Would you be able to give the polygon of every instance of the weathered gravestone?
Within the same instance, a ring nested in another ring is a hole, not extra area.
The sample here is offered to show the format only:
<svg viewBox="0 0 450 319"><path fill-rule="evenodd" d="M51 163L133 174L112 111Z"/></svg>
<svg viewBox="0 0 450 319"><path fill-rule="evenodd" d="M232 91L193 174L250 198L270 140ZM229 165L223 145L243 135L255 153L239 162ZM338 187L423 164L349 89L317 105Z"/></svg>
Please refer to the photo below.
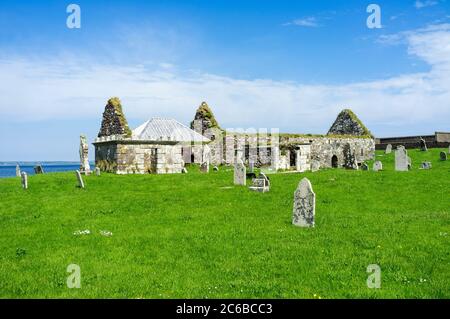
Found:
<svg viewBox="0 0 450 319"><path fill-rule="evenodd" d="M203 162L200 167L200 171L203 173L209 173L209 162Z"/></svg>
<svg viewBox="0 0 450 319"><path fill-rule="evenodd" d="M216 166L214 166L213 169L213 171L218 172L219 170L220 169Z"/></svg>
<svg viewBox="0 0 450 319"><path fill-rule="evenodd" d="M20 177L21 175L21 170L19 164L17 164L16 167L16 177Z"/></svg>
<svg viewBox="0 0 450 319"><path fill-rule="evenodd" d="M432 168L432 163L430 162L424 162L421 164L421 168L427 170Z"/></svg>
<svg viewBox="0 0 450 319"><path fill-rule="evenodd" d="M251 161L249 163L249 173L253 173L254 171L254 163L255 162Z"/></svg>
<svg viewBox="0 0 450 319"><path fill-rule="evenodd" d="M398 171L408 171L411 167L411 160L408 156L408 153L404 146L398 146L395 152L395 170Z"/></svg>
<svg viewBox="0 0 450 319"><path fill-rule="evenodd" d="M96 176L100 176L101 175L101 171L99 167L97 167L96 166L95 171Z"/></svg>
<svg viewBox="0 0 450 319"><path fill-rule="evenodd" d="M237 185L246 185L246 168L242 160L240 160L240 159L236 161L234 168L234 184Z"/></svg>
<svg viewBox="0 0 450 319"><path fill-rule="evenodd" d="M369 167L367 163L362 163L361 168L363 171L368 171L369 169Z"/></svg>
<svg viewBox="0 0 450 319"><path fill-rule="evenodd" d="M78 183L78 187L81 188L85 189L83 188L85 188L84 182L82 178L82 176L79 170L76 170L76 175Z"/></svg>
<svg viewBox="0 0 450 319"><path fill-rule="evenodd" d="M300 182L294 194L293 220L293 225L301 227L315 227L315 194L313 191L310 181L306 178L303 178Z"/></svg>
<svg viewBox="0 0 450 319"><path fill-rule="evenodd" d="M444 152L440 152L440 160L442 161L446 161L447 159L447 154Z"/></svg>
<svg viewBox="0 0 450 319"><path fill-rule="evenodd" d="M90 174L90 166L88 157L88 153L89 149L86 136L81 134L80 139L80 146L79 150L80 160L80 172L85 174L88 175Z"/></svg>
<svg viewBox="0 0 450 319"><path fill-rule="evenodd" d="M377 171L375 172L383 170L383 166L381 161L375 161L373 165L373 171Z"/></svg>
<svg viewBox="0 0 450 319"><path fill-rule="evenodd" d="M270 191L270 181L268 177L263 173L259 173L261 174L257 177L252 179L252 186L249 187L249 189L255 191L264 193Z"/></svg>
<svg viewBox="0 0 450 319"><path fill-rule="evenodd" d="M44 170L42 166L43 165L38 164L40 165L36 165L34 168L35 174L44 174Z"/></svg>
<svg viewBox="0 0 450 319"><path fill-rule="evenodd" d="M356 160L355 152L354 151L353 152L349 143L348 143L346 144L345 144L343 149L344 159L344 167L347 169L358 169L358 166Z"/></svg>
<svg viewBox="0 0 450 319"><path fill-rule="evenodd" d="M428 151L426 141L422 138L420 138L419 143L419 147L421 151Z"/></svg>
<svg viewBox="0 0 450 319"><path fill-rule="evenodd" d="M186 168L184 167L183 167L181 172L184 174L187 174L188 172Z"/></svg>
<svg viewBox="0 0 450 319"><path fill-rule="evenodd" d="M21 175L21 181L23 189L28 189L28 176L26 172L22 172Z"/></svg>
<svg viewBox="0 0 450 319"><path fill-rule="evenodd" d="M392 145L390 144L388 144L385 151L385 154L389 154L392 153Z"/></svg>
<svg viewBox="0 0 450 319"><path fill-rule="evenodd" d="M316 172L319 171L320 167L320 162L316 160L312 160L311 163L311 170L312 172Z"/></svg>

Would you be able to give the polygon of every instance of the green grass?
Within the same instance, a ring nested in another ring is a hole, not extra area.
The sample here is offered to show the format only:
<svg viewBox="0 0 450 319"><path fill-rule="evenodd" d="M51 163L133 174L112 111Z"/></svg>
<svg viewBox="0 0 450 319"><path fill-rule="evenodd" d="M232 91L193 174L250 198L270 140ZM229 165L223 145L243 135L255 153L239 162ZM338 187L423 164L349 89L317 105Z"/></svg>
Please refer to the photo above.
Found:
<svg viewBox="0 0 450 319"><path fill-rule="evenodd" d="M383 161L385 172L348 171L340 169L326 170L315 173L271 175L272 191L264 194L251 192L245 187L233 186L233 171L223 166L219 173L202 174L192 168L187 175L118 176L110 174L85 177L86 189L77 189L75 173L57 173L29 177L29 190L22 191L19 178L0 179L0 297L5 298L234 298L386 298L450 298L450 161L439 162L439 150L433 149L428 152L410 151L414 169L409 172L394 172L393 154L377 153L377 159ZM316 194L316 228L302 229L291 225L294 190L303 176L310 178ZM368 264L378 264L382 271L382 289L367 289ZM81 289L68 289L66 267L73 262L81 267ZM433 170L419 170L420 161L429 160L433 163ZM89 229L92 233L84 236L74 236L73 231ZM100 229L113 232L111 237L100 236Z"/></svg>

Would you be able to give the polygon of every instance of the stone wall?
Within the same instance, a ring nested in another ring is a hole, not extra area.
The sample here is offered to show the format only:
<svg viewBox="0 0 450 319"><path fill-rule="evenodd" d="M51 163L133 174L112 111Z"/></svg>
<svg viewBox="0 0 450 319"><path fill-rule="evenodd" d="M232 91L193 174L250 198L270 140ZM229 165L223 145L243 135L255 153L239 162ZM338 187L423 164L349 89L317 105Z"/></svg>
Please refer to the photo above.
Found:
<svg viewBox="0 0 450 319"><path fill-rule="evenodd" d="M111 140L101 142L97 141L94 143L95 147L95 157L96 166L102 170L118 174L144 174L151 173L160 174L181 173L184 164L181 152L181 145L177 144L165 144L137 143L131 140Z"/></svg>

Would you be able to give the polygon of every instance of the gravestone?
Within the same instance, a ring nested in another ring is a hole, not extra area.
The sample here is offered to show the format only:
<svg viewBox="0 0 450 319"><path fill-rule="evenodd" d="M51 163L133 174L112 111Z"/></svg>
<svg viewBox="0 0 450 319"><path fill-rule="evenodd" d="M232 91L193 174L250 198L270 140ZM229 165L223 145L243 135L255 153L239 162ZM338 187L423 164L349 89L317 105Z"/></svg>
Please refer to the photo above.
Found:
<svg viewBox="0 0 450 319"><path fill-rule="evenodd" d="M362 163L361 168L363 171L368 171L369 169L369 167L367 163Z"/></svg>
<svg viewBox="0 0 450 319"><path fill-rule="evenodd" d="M447 159L447 154L444 152L440 152L440 160L442 161L446 161Z"/></svg>
<svg viewBox="0 0 450 319"><path fill-rule="evenodd" d="M358 169L358 165L357 165L355 153L351 148L350 144L348 143L346 144L345 144L343 149L344 161L344 168L349 169Z"/></svg>
<svg viewBox="0 0 450 319"><path fill-rule="evenodd" d="M82 178L82 176L79 170L76 170L76 175L78 183L78 187L84 189L85 187L84 182Z"/></svg>
<svg viewBox="0 0 450 319"><path fill-rule="evenodd" d="M249 163L249 173L253 173L254 171L254 163L255 162L251 161Z"/></svg>
<svg viewBox="0 0 450 319"><path fill-rule="evenodd" d="M421 168L427 170L432 168L432 163L430 162L424 162L421 164Z"/></svg>
<svg viewBox="0 0 450 319"><path fill-rule="evenodd" d="M234 168L234 184L237 185L246 185L246 168L242 160L237 160L237 161Z"/></svg>
<svg viewBox="0 0 450 319"><path fill-rule="evenodd" d="M209 173L209 162L203 162L200 167L200 171L203 173Z"/></svg>
<svg viewBox="0 0 450 319"><path fill-rule="evenodd" d="M219 170L220 169L216 166L214 166L213 169L213 171L218 172Z"/></svg>
<svg viewBox="0 0 450 319"><path fill-rule="evenodd" d="M81 135L80 138L79 157L80 155L80 172L85 174L88 175L90 174L90 166L88 156L89 147L88 146L87 139L85 135Z"/></svg>
<svg viewBox="0 0 450 319"><path fill-rule="evenodd" d="M375 161L373 165L373 171L379 171L383 170L383 166L381 161Z"/></svg>
<svg viewBox="0 0 450 319"><path fill-rule="evenodd" d="M44 174L44 172L43 168L41 164L37 165L34 168L35 174Z"/></svg>
<svg viewBox="0 0 450 319"><path fill-rule="evenodd" d="M21 175L21 170L19 164L17 164L16 167L16 177L20 177Z"/></svg>
<svg viewBox="0 0 450 319"><path fill-rule="evenodd" d="M427 147L426 142L423 138L420 138L419 142L419 146L421 151L428 151Z"/></svg>
<svg viewBox="0 0 450 319"><path fill-rule="evenodd" d="M313 191L312 186L310 182L307 178L303 178L300 182L294 194L293 220L292 222L295 226L304 227L315 227L315 194Z"/></svg>
<svg viewBox="0 0 450 319"><path fill-rule="evenodd" d="M385 154L391 154L392 152L392 145L390 144L388 144L385 151Z"/></svg>
<svg viewBox="0 0 450 319"><path fill-rule="evenodd" d="M316 160L312 160L311 163L311 170L312 172L316 172L319 171L320 167L320 162Z"/></svg>
<svg viewBox="0 0 450 319"><path fill-rule="evenodd" d="M23 189L28 189L28 176L26 172L22 172L21 175L21 181Z"/></svg>
<svg viewBox="0 0 450 319"><path fill-rule="evenodd" d="M398 171L408 171L411 167L411 160L408 156L408 153L404 146L398 146L395 152L395 170Z"/></svg>
<svg viewBox="0 0 450 319"><path fill-rule="evenodd" d="M97 167L96 166L95 171L96 176L100 176L101 175L101 171L99 167Z"/></svg>
<svg viewBox="0 0 450 319"><path fill-rule="evenodd" d="M188 173L187 169L184 167L183 166L181 173L186 174Z"/></svg>
<svg viewBox="0 0 450 319"><path fill-rule="evenodd" d="M252 179L252 186L249 187L249 189L253 191L265 193L270 191L270 181L268 177L263 173L259 173L261 174L257 177Z"/></svg>

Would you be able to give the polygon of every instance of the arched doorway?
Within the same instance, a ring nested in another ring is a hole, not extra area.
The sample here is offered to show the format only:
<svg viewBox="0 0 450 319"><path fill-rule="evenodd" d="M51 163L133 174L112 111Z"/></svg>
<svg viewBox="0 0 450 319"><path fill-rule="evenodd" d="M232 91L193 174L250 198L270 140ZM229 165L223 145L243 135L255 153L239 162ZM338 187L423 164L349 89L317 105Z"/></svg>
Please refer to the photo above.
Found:
<svg viewBox="0 0 450 319"><path fill-rule="evenodd" d="M331 162L332 166L332 168L338 168L338 159L336 155L333 155Z"/></svg>

